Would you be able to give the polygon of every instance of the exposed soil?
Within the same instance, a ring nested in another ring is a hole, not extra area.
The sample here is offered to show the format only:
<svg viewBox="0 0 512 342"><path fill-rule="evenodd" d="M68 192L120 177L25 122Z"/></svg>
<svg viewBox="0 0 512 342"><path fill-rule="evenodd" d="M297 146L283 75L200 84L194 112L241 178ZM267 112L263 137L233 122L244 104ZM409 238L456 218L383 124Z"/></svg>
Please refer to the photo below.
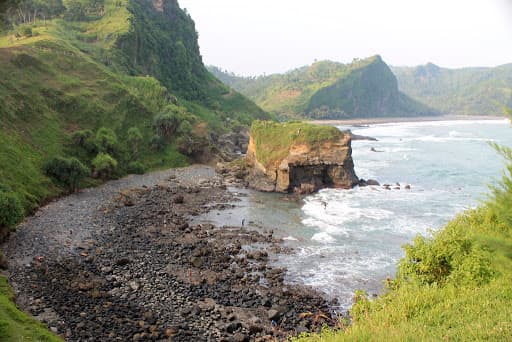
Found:
<svg viewBox="0 0 512 342"><path fill-rule="evenodd" d="M192 225L190 218L213 209L229 208L236 199L210 167L196 166L187 168L129 177L52 202L22 223L4 247L9 262L10 280L16 291L18 304L69 341L125 341L134 340L189 341L242 341L283 339L287 336L318 329L323 324L335 324L328 304L320 294L308 288L283 284L284 270L271 267L268 263L269 255L288 252L270 230L260 233L246 226L220 228L208 224Z"/></svg>

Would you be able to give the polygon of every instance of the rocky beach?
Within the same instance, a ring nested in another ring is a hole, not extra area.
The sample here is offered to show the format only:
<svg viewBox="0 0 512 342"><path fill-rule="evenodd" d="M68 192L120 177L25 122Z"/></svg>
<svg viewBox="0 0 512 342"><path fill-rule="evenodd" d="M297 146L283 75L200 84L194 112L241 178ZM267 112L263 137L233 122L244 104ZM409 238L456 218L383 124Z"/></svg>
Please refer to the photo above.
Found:
<svg viewBox="0 0 512 342"><path fill-rule="evenodd" d="M140 176L130 176L56 200L37 211L35 215L26 219L3 247L9 263L9 278L16 292L18 305L46 324L50 329L69 341L136 341L140 340L171 341L267 341L318 329L324 324L332 325L336 323L328 302L318 293L309 288L283 283L285 269L272 267L269 260L277 254L289 252L273 234L271 228L257 231L251 229L250 223L219 227L209 224L192 224L192 218L212 210L230 208L237 199L211 167L194 166L187 168L157 172Z"/></svg>

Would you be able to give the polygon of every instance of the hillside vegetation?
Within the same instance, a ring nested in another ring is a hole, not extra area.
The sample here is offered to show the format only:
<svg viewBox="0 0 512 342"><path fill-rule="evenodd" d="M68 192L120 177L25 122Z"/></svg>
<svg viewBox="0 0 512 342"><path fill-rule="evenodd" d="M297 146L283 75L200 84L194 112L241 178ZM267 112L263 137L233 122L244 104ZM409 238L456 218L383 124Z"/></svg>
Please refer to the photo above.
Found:
<svg viewBox="0 0 512 342"><path fill-rule="evenodd" d="M275 113L282 117L304 117L316 119L344 119L348 118L432 115L436 112L400 93L398 89L396 78L380 56L375 56L362 60L356 60L350 64L344 64L327 61L317 62L310 66L297 69L284 74L256 77L239 77L210 66L211 71L222 81L252 99L265 110Z"/></svg>
<svg viewBox="0 0 512 342"><path fill-rule="evenodd" d="M409 96L436 109L445 114L478 115L502 115L503 107L512 105L512 63L494 68L471 68L451 69L443 68L430 63L425 65L416 67L393 67L392 69L398 80L400 90Z"/></svg>
<svg viewBox="0 0 512 342"><path fill-rule="evenodd" d="M320 335L303 336L300 341L439 341L443 340L470 341L509 341L512 334L512 148L499 148L509 163L507 174L498 187L494 188L491 198L480 208L463 213L430 237L417 237L412 244L405 246L406 255L400 262L396 279L387 281L387 292L374 300L369 300L364 292L355 293L356 303L351 310L352 324L341 322L342 328L336 331L326 330Z"/></svg>
<svg viewBox="0 0 512 342"><path fill-rule="evenodd" d="M225 86L206 70L202 63L194 23L188 14L180 9L176 0L153 1L149 0L56 0L49 1L19 0L1 4L4 31L0 35L0 145L0 200L6 196L15 196L26 214L47 199L64 192L126 174L151 169L185 165L191 161L208 159L215 150L215 137L240 125L248 126L255 118L268 119L269 115L241 95ZM0 227L13 225L0 220Z"/></svg>

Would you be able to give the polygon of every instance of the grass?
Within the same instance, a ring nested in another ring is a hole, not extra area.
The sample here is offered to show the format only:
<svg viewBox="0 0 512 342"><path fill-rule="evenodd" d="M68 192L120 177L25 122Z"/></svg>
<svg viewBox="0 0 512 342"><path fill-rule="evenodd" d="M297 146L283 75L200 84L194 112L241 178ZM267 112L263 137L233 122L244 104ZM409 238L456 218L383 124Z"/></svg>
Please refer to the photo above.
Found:
<svg viewBox="0 0 512 342"><path fill-rule="evenodd" d="M38 341L53 342L62 341L62 339L48 331L45 326L17 308L13 302L14 296L13 290L9 285L6 277L0 275L0 340L5 341Z"/></svg>
<svg viewBox="0 0 512 342"><path fill-rule="evenodd" d="M328 141L343 139L344 135L337 127L317 125L298 121L283 123L279 123L268 121L256 121L252 123L251 131L251 135L255 142L258 161L268 168L272 166L277 166L280 161L288 155L290 146L304 144L312 146Z"/></svg>

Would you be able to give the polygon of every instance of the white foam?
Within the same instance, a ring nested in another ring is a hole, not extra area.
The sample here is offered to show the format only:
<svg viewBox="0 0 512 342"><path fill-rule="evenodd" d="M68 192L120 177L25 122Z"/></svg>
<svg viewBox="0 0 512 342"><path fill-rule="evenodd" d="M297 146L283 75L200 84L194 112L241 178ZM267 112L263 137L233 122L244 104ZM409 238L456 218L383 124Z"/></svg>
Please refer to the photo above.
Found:
<svg viewBox="0 0 512 342"><path fill-rule="evenodd" d="M327 244L336 242L336 239L327 233L325 232L320 232L322 233L317 233L310 239L321 243L325 243Z"/></svg>
<svg viewBox="0 0 512 342"><path fill-rule="evenodd" d="M290 235L291 236L284 237L283 240L292 241L298 241L298 239Z"/></svg>

